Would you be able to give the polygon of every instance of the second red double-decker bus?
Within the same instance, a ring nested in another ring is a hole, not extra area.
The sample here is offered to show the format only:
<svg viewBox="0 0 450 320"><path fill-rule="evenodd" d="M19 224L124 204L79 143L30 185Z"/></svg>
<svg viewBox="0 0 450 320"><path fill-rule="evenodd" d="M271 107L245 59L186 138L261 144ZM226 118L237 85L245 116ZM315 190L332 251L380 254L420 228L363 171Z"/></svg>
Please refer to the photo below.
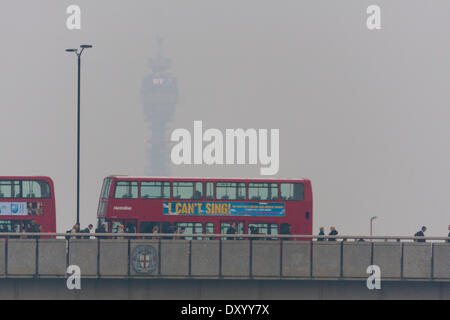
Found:
<svg viewBox="0 0 450 320"><path fill-rule="evenodd" d="M56 224L55 201L53 181L49 177L39 176L4 176L0 178L0 232L22 232L33 226L35 232L56 232ZM34 228L36 224L40 226L40 230Z"/></svg>
<svg viewBox="0 0 450 320"><path fill-rule="evenodd" d="M174 178L110 176L105 178L101 192L97 216L99 225L106 224L106 231L117 232L120 225L124 226L125 232L130 233L169 233L180 231L187 234L194 233L225 234L233 223L238 234L299 234L312 235L312 193L310 181L305 179L263 179L199 178Z"/></svg>

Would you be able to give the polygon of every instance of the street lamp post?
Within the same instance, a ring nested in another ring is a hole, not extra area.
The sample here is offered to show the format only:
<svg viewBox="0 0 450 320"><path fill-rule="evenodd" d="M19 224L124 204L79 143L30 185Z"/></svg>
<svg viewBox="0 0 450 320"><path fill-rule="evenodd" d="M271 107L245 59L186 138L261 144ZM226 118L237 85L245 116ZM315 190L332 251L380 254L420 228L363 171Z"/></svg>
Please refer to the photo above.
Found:
<svg viewBox="0 0 450 320"><path fill-rule="evenodd" d="M66 52L72 52L77 55L78 65L78 89L77 93L78 97L77 104L77 217L76 221L79 226L80 223L79 206L80 194L80 84L81 60L81 56L84 50L88 48L92 48L92 45L81 45L80 50L76 49L66 49Z"/></svg>
<svg viewBox="0 0 450 320"><path fill-rule="evenodd" d="M373 236L373 220L377 219L378 217L376 216L374 216L370 218L370 236Z"/></svg>

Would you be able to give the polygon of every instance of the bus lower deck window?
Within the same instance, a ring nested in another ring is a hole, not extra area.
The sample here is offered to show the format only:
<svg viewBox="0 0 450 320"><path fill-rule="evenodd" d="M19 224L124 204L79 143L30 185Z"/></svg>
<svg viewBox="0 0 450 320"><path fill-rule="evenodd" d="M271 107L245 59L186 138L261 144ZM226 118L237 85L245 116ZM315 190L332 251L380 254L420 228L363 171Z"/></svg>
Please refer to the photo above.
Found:
<svg viewBox="0 0 450 320"><path fill-rule="evenodd" d="M278 225L275 223L249 223L248 226L248 234L252 234L271 235L277 235L278 233Z"/></svg>

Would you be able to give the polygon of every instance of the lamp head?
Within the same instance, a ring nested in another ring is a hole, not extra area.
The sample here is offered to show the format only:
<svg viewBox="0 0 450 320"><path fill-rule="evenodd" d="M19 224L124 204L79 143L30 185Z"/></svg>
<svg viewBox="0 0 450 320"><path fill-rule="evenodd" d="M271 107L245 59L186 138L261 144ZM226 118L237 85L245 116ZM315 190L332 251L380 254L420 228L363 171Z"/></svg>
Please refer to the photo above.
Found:
<svg viewBox="0 0 450 320"><path fill-rule="evenodd" d="M67 49L64 51L69 52L77 52L77 49Z"/></svg>
<svg viewBox="0 0 450 320"><path fill-rule="evenodd" d="M92 45L81 45L80 47L83 49L92 48Z"/></svg>

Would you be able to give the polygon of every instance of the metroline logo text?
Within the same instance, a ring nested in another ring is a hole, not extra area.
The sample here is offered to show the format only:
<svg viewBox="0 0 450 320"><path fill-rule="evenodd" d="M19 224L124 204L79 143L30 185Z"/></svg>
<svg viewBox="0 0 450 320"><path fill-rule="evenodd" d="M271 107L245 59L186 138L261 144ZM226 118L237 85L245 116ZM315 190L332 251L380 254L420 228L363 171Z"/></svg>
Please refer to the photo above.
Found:
<svg viewBox="0 0 450 320"><path fill-rule="evenodd" d="M132 209L132 207L124 206L115 206L114 205L113 210L120 210L131 211Z"/></svg>

